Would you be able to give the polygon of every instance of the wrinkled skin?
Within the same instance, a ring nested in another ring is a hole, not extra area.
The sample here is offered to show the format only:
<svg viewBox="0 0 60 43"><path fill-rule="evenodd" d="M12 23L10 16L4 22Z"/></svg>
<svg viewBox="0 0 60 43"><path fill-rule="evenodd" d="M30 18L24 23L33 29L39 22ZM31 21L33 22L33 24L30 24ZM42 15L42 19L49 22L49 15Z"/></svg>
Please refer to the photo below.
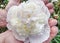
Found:
<svg viewBox="0 0 60 43"><path fill-rule="evenodd" d="M9 2L5 9L1 10L3 9L0 9L0 16L2 15L4 17L0 17L0 23L0 27L6 27L6 23L7 25L6 20L7 12L10 7L14 5L18 5L20 1L21 0L9 0ZM8 30L5 32L0 34L0 43L24 43L22 41L16 40L12 33L12 31ZM52 18L49 19L50 30L51 30L49 39L44 42L45 43L49 43L56 35L58 31L58 29L55 25L57 24L57 20ZM52 13L54 12L53 5L53 4L48 2L48 0L43 0L46 5L48 8L51 14Z"/></svg>

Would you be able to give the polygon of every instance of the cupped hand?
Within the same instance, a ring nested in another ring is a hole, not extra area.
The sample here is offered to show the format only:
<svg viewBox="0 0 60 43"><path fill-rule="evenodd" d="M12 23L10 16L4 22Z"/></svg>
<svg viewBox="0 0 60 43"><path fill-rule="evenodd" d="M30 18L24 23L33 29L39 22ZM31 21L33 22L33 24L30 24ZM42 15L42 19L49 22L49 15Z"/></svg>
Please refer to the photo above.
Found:
<svg viewBox="0 0 60 43"><path fill-rule="evenodd" d="M21 41L16 40L12 33L12 31L8 30L5 32L0 34L0 43L24 43ZM58 29L55 25L57 24L57 20L52 18L49 19L50 30L51 30L49 39L44 42L45 43L49 43L56 35L58 31ZM48 8L51 14L52 13L54 12L53 5L53 4L48 2L48 0L43 0L46 5ZM17 2L19 5L19 0L17 1L18 0L14 1L16 0L11 0L8 4L5 10L9 11L8 10L9 8L14 5L17 5ZM4 11L1 11L3 15L3 13ZM11 2L12 2L12 3L11 4ZM4 14L5 14L6 13L4 13Z"/></svg>

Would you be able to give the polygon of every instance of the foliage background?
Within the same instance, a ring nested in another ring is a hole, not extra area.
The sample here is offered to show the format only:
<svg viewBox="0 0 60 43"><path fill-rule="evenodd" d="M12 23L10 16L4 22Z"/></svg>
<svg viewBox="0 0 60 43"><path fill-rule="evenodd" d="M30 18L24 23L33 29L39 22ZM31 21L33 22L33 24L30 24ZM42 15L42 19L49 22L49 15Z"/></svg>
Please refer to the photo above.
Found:
<svg viewBox="0 0 60 43"><path fill-rule="evenodd" d="M50 42L53 43L60 43L60 0L57 2L53 2L54 6L55 13L54 11L53 15L51 15L52 18L57 19L58 23L56 26L58 27L59 31L55 38ZM4 9L8 3L8 0L0 0L0 9ZM0 27L1 29L0 28L0 33L1 33L7 30L7 28L5 27ZM27 1L25 0L20 0L23 1ZM51 1L52 0L50 0L50 1Z"/></svg>

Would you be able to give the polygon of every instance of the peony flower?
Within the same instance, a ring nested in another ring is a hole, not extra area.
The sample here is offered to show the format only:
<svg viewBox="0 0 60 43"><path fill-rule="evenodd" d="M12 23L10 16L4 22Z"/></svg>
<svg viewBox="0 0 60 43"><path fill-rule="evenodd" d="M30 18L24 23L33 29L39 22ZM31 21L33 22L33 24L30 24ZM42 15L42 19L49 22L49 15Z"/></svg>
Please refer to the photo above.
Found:
<svg viewBox="0 0 60 43"><path fill-rule="evenodd" d="M8 21L7 28L10 30L12 30L13 34L17 40L24 41L24 43L30 43L28 42L33 43L42 43L48 39L50 35L50 28L48 22L48 20L50 16L49 10L47 8L44 4L43 1L40 0L40 1L41 2L37 1L28 0L27 2L23 2L18 6L14 6L9 9L7 16L7 23Z"/></svg>

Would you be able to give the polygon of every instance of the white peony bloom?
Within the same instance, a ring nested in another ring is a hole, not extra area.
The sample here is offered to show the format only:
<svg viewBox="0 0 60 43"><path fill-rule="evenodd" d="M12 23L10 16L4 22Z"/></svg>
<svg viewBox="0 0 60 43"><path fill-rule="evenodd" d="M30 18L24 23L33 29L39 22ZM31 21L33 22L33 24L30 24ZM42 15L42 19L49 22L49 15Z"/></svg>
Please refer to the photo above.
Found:
<svg viewBox="0 0 60 43"><path fill-rule="evenodd" d="M34 43L42 43L48 39L50 35L50 26L49 28L48 20L50 16L50 14L47 8L44 4L43 1L40 0L40 2L38 1L34 1L28 0L27 2L23 2L18 6L14 6L9 9L7 16L7 22L8 22L7 26L10 31L11 29L14 35L17 40L24 41L24 43L29 43L27 42Z"/></svg>

